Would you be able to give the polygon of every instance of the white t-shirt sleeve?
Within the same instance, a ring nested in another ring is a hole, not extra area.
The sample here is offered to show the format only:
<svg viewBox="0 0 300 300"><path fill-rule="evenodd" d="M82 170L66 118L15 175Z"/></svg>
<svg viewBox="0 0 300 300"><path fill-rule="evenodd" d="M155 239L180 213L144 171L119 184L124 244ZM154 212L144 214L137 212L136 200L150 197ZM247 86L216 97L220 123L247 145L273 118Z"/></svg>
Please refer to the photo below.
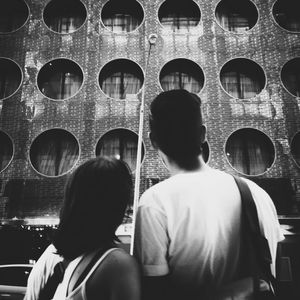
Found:
<svg viewBox="0 0 300 300"><path fill-rule="evenodd" d="M284 240L284 236L278 220L277 212L274 204L272 200L268 194L261 188L250 180L246 180L251 190L252 195L256 205L257 209L258 216L260 224L260 228L263 235L267 238L269 245L272 258L272 263L271 267L273 275L275 275L275 265L277 245L280 241Z"/></svg>
<svg viewBox="0 0 300 300"><path fill-rule="evenodd" d="M53 272L54 267L58 262L64 260L60 256L56 254L56 249L51 243L48 247L40 257L33 267L28 279L26 293L24 300L39 300L39 295L41 290L44 286L49 277Z"/></svg>
<svg viewBox="0 0 300 300"><path fill-rule="evenodd" d="M141 204L138 209L136 218L134 252L135 256L142 266L143 274L146 276L163 276L168 274L169 272L168 262L167 262L169 238L168 239L166 217L163 211L153 205ZM141 202L151 195L147 194L142 196Z"/></svg>

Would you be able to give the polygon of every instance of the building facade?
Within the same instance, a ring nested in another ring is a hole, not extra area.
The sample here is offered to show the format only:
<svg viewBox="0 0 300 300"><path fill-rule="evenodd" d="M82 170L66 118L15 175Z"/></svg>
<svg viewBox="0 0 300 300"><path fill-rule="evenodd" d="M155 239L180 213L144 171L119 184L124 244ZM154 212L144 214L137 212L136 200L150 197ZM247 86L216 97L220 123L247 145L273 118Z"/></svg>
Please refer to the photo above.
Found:
<svg viewBox="0 0 300 300"><path fill-rule="evenodd" d="M41 224L57 218L62 201L64 184L68 175L78 164L97 155L114 155L127 162L135 173L141 102L145 100L145 120L142 138L141 191L166 178L169 174L148 140L148 105L160 91L183 88L200 95L208 136L205 148L206 159L211 166L250 178L266 189L272 197L280 216L298 217L300 210L300 105L300 16L297 12L297 1L271 0L189 0L183 1L111 0L107 1L85 0L3 0L0 12L0 220L26 220L39 219Z"/></svg>

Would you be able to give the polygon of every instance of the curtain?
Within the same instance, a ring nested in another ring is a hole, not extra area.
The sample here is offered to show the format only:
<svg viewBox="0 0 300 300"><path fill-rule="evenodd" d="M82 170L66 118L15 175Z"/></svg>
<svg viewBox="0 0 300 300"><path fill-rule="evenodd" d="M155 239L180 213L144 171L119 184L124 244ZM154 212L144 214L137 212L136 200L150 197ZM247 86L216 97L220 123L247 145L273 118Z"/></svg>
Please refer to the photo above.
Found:
<svg viewBox="0 0 300 300"><path fill-rule="evenodd" d="M163 26L169 29L174 31L182 29L188 29L197 25L199 21L197 17L191 15L187 15L180 12L175 12L171 13L169 11L166 15L162 16L160 21Z"/></svg>
<svg viewBox="0 0 300 300"><path fill-rule="evenodd" d="M202 85L199 80L198 80L193 76L184 72L178 71L177 72L173 72L166 75L162 77L161 82L161 83L163 90L167 91L175 89L185 89L189 91L190 92L197 93L201 90Z"/></svg>
<svg viewBox="0 0 300 300"><path fill-rule="evenodd" d="M288 70L288 72L283 76L282 77L284 84L289 92L298 97L300 96L300 72L297 70L295 70L291 69L293 70Z"/></svg>
<svg viewBox="0 0 300 300"><path fill-rule="evenodd" d="M113 98L120 99L122 94L121 85L122 87L122 79L121 81L122 74L121 72L117 72L108 77L103 80L101 87L101 88L105 94Z"/></svg>
<svg viewBox="0 0 300 300"><path fill-rule="evenodd" d="M100 151L99 155L102 156L115 157L119 159L121 159L120 146L120 140L118 135L107 133L103 138L103 140L101 140L100 147Z"/></svg>
<svg viewBox="0 0 300 300"><path fill-rule="evenodd" d="M10 63L1 63L0 61L0 99L5 98L13 94L17 89L20 83L20 78L19 74L14 73L16 72L20 73L19 72L18 68L17 68Z"/></svg>
<svg viewBox="0 0 300 300"><path fill-rule="evenodd" d="M84 19L82 17L78 16L54 16L56 17L52 17L49 23L49 27L54 31L61 33L71 33L75 31L81 26L84 21Z"/></svg>
<svg viewBox="0 0 300 300"><path fill-rule="evenodd" d="M246 31L250 29L249 19L246 17L239 14L232 13L228 15L228 29L231 31L238 32L242 32Z"/></svg>
<svg viewBox="0 0 300 300"><path fill-rule="evenodd" d="M255 95L259 94L261 90L261 86L259 80L258 80L253 76L249 74L243 73L239 71L230 71L223 74L222 74L221 78L221 82L225 90L233 97L242 99L254 97Z"/></svg>
<svg viewBox="0 0 300 300"><path fill-rule="evenodd" d="M237 134L228 141L226 145L226 153L230 163L235 169L244 174L251 175L258 175L264 173L271 165L274 158L274 153L266 143L265 138L252 134L248 132L244 132L244 134Z"/></svg>
<svg viewBox="0 0 300 300"><path fill-rule="evenodd" d="M78 145L74 143L73 139L65 139L60 141L60 143L59 147L61 152L60 154L61 155L56 158L58 162L57 161L57 166L56 171L58 175L61 174L68 172L74 165L75 164L78 157L79 152Z"/></svg>
<svg viewBox="0 0 300 300"><path fill-rule="evenodd" d="M141 79L139 78L135 75L134 74L121 71L122 72L117 72L109 76L103 80L101 87L104 93L109 96L116 99L126 99L126 96L130 94L137 94L139 91L142 85Z"/></svg>
<svg viewBox="0 0 300 300"><path fill-rule="evenodd" d="M36 170L45 175L50 176L58 176L68 171L72 168L76 161L78 157L79 149L77 144L73 137L60 133L55 132L48 135L44 136L39 140L37 140L39 143L35 145L34 153L31 158L33 164Z"/></svg>
<svg viewBox="0 0 300 300"><path fill-rule="evenodd" d="M130 139L129 136L126 140L126 138L122 140L123 156L122 154L123 159L129 166L131 170L134 170L136 168L137 150L137 139L136 139L132 137Z"/></svg>
<svg viewBox="0 0 300 300"><path fill-rule="evenodd" d="M99 147L97 151L97 155L103 155L111 157L115 157L122 160L126 162L133 171L136 167L137 147L137 136L133 133L124 129L119 129L110 132L105 135L99 142Z"/></svg>
<svg viewBox="0 0 300 300"><path fill-rule="evenodd" d="M140 79L136 76L134 74L128 73L124 73L124 95L123 95L125 99L127 95L132 94L137 94L139 91L142 85L142 83Z"/></svg>
<svg viewBox="0 0 300 300"><path fill-rule="evenodd" d="M239 32L243 32L249 30L251 27L249 18L238 13L230 12L223 10L219 10L216 15L219 23L222 27L230 31Z"/></svg>
<svg viewBox="0 0 300 300"><path fill-rule="evenodd" d="M68 98L72 96L80 89L82 82L82 78L80 74L73 73L67 72L59 71L54 73L46 80L46 81L42 83L42 87L41 89L43 94L53 99L63 99Z"/></svg>
<svg viewBox="0 0 300 300"><path fill-rule="evenodd" d="M104 25L112 31L115 32L129 32L135 30L139 25L139 20L135 16L128 14L117 14L117 13L107 17L103 17L102 21Z"/></svg>

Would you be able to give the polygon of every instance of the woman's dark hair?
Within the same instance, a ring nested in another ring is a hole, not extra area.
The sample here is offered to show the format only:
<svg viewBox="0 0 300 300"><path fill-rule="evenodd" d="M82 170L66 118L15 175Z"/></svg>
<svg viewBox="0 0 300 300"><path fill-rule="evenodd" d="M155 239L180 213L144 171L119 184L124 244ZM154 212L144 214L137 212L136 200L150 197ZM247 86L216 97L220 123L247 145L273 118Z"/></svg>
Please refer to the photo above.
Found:
<svg viewBox="0 0 300 300"><path fill-rule="evenodd" d="M200 98L196 95L182 89L178 90L173 90L160 93L152 102L150 108L150 122L151 138L155 146L156 146L163 152L176 162L179 166L185 169L192 169L198 162L197 158L202 152L202 142L201 138L203 129L202 125L201 102Z"/></svg>
<svg viewBox="0 0 300 300"><path fill-rule="evenodd" d="M56 248L58 253L67 259L73 259L82 254L101 247L111 246L116 238L115 233L116 229L122 222L127 206L130 201L132 193L132 180L131 173L127 165L123 162L114 158L102 157L98 157L85 162L76 169L68 180L65 189L65 194L63 206L61 210L60 222L53 242Z"/></svg>

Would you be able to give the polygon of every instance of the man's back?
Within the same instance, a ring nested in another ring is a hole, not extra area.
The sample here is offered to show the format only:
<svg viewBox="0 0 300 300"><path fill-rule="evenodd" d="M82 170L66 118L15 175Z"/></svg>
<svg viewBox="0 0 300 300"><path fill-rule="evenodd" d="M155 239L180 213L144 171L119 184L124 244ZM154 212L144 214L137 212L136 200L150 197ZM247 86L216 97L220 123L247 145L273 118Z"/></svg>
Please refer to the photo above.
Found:
<svg viewBox="0 0 300 300"><path fill-rule="evenodd" d="M168 274L174 286L201 294L209 287L213 288L237 279L240 265L240 229L241 201L239 191L232 176L223 172L206 167L203 171L180 173L151 188L142 196L137 217L136 253L143 266L145 276L162 276ZM275 256L277 242L282 239L274 206L269 196L253 182L247 180L257 206L258 214L261 221L261 229L268 239L273 257Z"/></svg>

